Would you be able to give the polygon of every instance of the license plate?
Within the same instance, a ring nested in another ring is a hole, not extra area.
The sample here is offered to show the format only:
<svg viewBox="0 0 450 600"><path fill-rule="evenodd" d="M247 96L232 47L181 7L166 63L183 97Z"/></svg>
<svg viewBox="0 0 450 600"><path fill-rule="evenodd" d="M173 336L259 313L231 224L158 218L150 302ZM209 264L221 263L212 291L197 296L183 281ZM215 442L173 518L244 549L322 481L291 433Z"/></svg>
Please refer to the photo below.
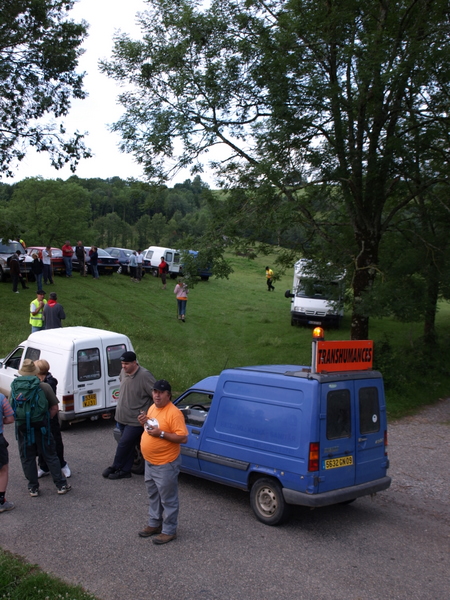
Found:
<svg viewBox="0 0 450 600"><path fill-rule="evenodd" d="M347 456L345 457L341 457L332 459L328 459L324 461L325 469L331 469L354 465L353 464L353 457L351 456Z"/></svg>
<svg viewBox="0 0 450 600"><path fill-rule="evenodd" d="M313 325L321 326L320 325L322 324L321 321L318 321L308 320L308 324Z"/></svg>
<svg viewBox="0 0 450 600"><path fill-rule="evenodd" d="M105 266L105 268L104 266L105 270L111 270L114 268L110 266Z"/></svg>
<svg viewBox="0 0 450 600"><path fill-rule="evenodd" d="M82 406L84 407L88 407L97 405L97 399L96 394L89 394L85 396L82 396Z"/></svg>

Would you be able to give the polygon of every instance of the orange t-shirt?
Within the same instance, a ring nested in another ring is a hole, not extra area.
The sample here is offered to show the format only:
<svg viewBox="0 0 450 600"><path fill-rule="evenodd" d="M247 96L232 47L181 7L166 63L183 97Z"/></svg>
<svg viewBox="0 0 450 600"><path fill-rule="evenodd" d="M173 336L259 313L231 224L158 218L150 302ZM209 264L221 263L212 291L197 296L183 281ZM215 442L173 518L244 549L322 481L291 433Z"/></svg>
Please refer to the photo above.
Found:
<svg viewBox="0 0 450 600"><path fill-rule="evenodd" d="M163 438L150 436L144 429L141 439L141 451L146 461L156 465L166 464L174 461L180 455L180 444L171 442ZM179 409L170 402L163 408L157 408L153 403L149 408L147 412L147 417L155 419L158 423L158 427L165 432L178 434L182 436L189 435L186 426L184 416Z"/></svg>

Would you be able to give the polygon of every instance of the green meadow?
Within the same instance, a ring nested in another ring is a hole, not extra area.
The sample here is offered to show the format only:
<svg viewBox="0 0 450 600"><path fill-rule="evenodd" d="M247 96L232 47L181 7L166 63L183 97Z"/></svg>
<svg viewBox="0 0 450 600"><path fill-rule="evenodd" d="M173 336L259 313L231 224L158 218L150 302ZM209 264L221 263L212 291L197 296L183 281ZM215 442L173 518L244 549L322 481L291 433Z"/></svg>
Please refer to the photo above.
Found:
<svg viewBox="0 0 450 600"><path fill-rule="evenodd" d="M45 292L56 291L66 313L65 326L85 326L102 328L124 333L131 339L140 363L157 377L168 379L175 390L180 392L202 378L216 374L227 367L274 363L309 365L311 361L311 329L290 326L290 302L283 293L292 286L292 273L288 272L275 281L275 292L267 292L264 266L273 264L273 257L260 257L254 260L236 256L228 256L234 270L228 280L211 278L206 282L199 282L190 290L185 323L178 321L176 315L175 280L168 280L167 290L161 290L161 279L146 275L140 283L134 283L125 275L104 276L97 280L74 273L72 278L56 277L53 286L47 286ZM387 319L371 319L370 324L371 337L375 343L375 367L381 370L385 378L389 414L396 417L406 414L447 394L450 388L450 375L444 359L450 326L448 303L442 305L438 317L438 328L441 344L434 355L425 354L420 343L421 323L406 324ZM13 294L11 282L0 284L3 308L1 319L0 356L4 356L29 335L29 302L34 299L35 283L29 282L29 290L19 289L20 294ZM326 330L326 339L349 339L350 317L346 314L340 330Z"/></svg>

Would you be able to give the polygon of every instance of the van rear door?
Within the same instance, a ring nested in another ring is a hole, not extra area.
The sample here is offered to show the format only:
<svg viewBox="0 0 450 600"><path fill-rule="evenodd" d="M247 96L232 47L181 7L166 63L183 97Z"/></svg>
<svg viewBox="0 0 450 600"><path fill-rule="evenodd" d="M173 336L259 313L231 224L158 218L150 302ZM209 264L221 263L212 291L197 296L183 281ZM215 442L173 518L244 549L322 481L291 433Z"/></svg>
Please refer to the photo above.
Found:
<svg viewBox="0 0 450 600"><path fill-rule="evenodd" d="M130 349L123 343L113 344L104 343L103 352L105 359L105 406L108 408L116 406L118 400L120 383L119 377L121 370L121 363L120 358L125 351Z"/></svg>
<svg viewBox="0 0 450 600"><path fill-rule="evenodd" d="M77 414L87 413L93 410L97 410L105 407L104 363L101 346L97 343L87 342L86 344L75 346L74 351L73 375L74 387L74 409Z"/></svg>
<svg viewBox="0 0 450 600"><path fill-rule="evenodd" d="M355 451L355 405L353 381L325 383L321 385L320 420L320 436L319 493L325 492L354 485L355 481L356 462Z"/></svg>
<svg viewBox="0 0 450 600"><path fill-rule="evenodd" d="M386 475L387 463L387 457L385 453L386 410L381 379L354 380L356 404L355 402L357 431L355 485L381 478Z"/></svg>
<svg viewBox="0 0 450 600"><path fill-rule="evenodd" d="M319 492L323 492L368 482L385 476L388 463L385 451L386 410L381 378L362 378L344 382L333 382L322 385L321 398L320 431L320 461Z"/></svg>

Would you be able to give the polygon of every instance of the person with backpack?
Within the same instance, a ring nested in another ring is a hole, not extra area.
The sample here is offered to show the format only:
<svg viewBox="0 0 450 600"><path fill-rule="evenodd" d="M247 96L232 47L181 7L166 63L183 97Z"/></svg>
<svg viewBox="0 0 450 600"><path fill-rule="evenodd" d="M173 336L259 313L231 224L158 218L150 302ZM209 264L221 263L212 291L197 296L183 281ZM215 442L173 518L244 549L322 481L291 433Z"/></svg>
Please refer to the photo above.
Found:
<svg viewBox="0 0 450 600"><path fill-rule="evenodd" d="M39 494L39 485L36 458L41 452L45 459L57 489L57 494L65 494L72 489L61 470L59 459L57 455L55 442L50 427L50 419L58 412L58 400L50 385L40 381L37 376L38 370L33 361L26 358L18 372L19 376L13 380L11 386L10 403L13 410L16 426L16 437L23 471L28 482L29 495L36 498Z"/></svg>
<svg viewBox="0 0 450 600"><path fill-rule="evenodd" d="M64 457L64 447L59 420L58 412L50 419L50 429L55 441L56 450L60 463L62 474L68 479L71 475L71 471L67 462ZM56 396L56 392L58 381L50 372L50 366L47 360L41 359L34 362L38 370L37 376L41 382L49 383ZM38 457L38 478L51 474L43 455L41 451Z"/></svg>
<svg viewBox="0 0 450 600"><path fill-rule="evenodd" d="M8 469L9 462L8 447L8 443L4 437L3 432L3 426L14 422L14 415L12 409L4 395L0 393L0 512L3 512L11 510L15 508L14 503L7 501L5 497L8 481L9 472Z"/></svg>

